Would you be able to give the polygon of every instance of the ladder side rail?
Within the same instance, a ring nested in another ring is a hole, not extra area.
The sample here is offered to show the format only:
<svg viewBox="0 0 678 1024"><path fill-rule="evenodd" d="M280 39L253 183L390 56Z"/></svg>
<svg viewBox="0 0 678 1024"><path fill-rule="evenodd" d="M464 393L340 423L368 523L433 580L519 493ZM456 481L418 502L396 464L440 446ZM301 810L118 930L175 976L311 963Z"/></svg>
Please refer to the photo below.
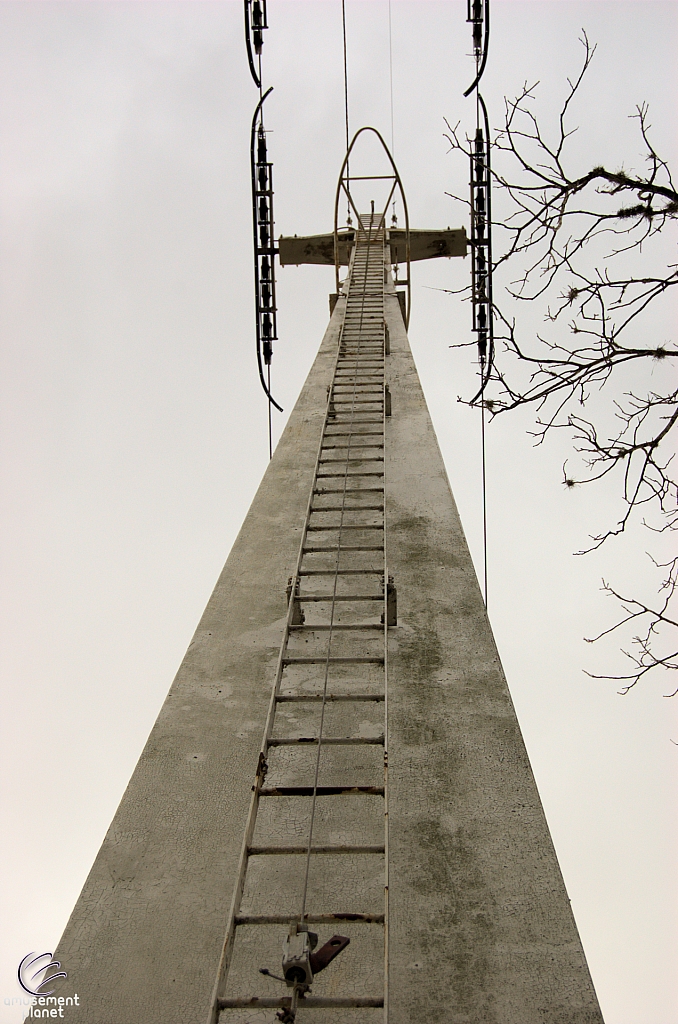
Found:
<svg viewBox="0 0 678 1024"><path fill-rule="evenodd" d="M233 949L238 914L243 894L251 845L255 828L261 788L265 777L262 768L265 764L274 724L277 698L279 694L284 666L284 660L294 612L294 594L303 555L304 544L307 534L313 497L321 458L323 441L330 414L330 394L328 401L317 453L303 530L292 583L292 594L289 602L283 637L279 651L274 684L272 689L252 795L240 855L236 882L229 910L227 931L221 954L208 1017L208 1024L218 1024L220 1009L219 1001L221 988L225 985ZM339 343L335 363L335 373L339 360L340 347Z"/></svg>

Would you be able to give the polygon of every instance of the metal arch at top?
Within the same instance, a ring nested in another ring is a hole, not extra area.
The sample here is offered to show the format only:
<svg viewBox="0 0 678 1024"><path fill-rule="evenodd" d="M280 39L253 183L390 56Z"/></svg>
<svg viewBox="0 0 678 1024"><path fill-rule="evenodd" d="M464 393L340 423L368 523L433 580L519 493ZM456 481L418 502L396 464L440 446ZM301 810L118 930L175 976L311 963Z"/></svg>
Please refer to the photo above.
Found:
<svg viewBox="0 0 678 1024"><path fill-rule="evenodd" d="M411 301L410 264L410 229L407 203L401 179L392 155L384 139L378 130L370 126L364 126L356 132L349 146L341 168L336 191L334 219L334 250L336 285L337 293L339 292L339 233L338 227L339 201L342 187L359 223L360 215L353 201L350 190L351 176L346 173L350 156L357 140L363 132L372 132L378 138L388 158L393 170L393 175L365 175L357 176L352 180L393 180L392 186L380 217L379 227L385 226L386 213L396 188L398 188L401 196L405 218L405 241L407 272L407 296L405 322L406 330L409 325Z"/></svg>

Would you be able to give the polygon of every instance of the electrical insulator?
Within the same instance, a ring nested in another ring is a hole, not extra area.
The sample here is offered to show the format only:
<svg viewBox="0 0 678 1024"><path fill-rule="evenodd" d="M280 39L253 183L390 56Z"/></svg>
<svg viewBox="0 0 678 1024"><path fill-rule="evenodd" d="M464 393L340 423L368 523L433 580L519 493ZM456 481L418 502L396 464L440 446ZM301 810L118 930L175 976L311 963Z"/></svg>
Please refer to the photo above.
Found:
<svg viewBox="0 0 678 1024"><path fill-rule="evenodd" d="M479 361L483 364L485 363L487 347L487 337L485 331L480 331L478 338L478 343Z"/></svg>
<svg viewBox="0 0 678 1024"><path fill-rule="evenodd" d="M472 23L472 32L474 53L477 55L481 52L483 43L483 11L482 0L467 0L467 22Z"/></svg>
<svg viewBox="0 0 678 1024"><path fill-rule="evenodd" d="M260 57L263 47L263 30L268 29L266 13L266 0L262 4L261 0L248 0L251 4L252 42L254 46L255 53Z"/></svg>

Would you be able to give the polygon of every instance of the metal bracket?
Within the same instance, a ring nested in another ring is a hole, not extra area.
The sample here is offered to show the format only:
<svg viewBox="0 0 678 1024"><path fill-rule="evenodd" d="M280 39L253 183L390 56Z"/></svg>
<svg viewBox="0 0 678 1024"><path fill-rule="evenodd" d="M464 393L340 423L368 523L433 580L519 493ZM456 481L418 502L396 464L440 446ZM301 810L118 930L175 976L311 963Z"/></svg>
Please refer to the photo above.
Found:
<svg viewBox="0 0 678 1024"><path fill-rule="evenodd" d="M309 959L311 969L314 975L325 969L332 961L337 956L345 949L350 942L350 937L335 934L319 949L312 953Z"/></svg>
<svg viewBox="0 0 678 1024"><path fill-rule="evenodd" d="M392 405L391 394L390 390L389 385L385 385L384 400L384 406L385 416L389 418L392 414Z"/></svg>
<svg viewBox="0 0 678 1024"><path fill-rule="evenodd" d="M394 584L394 580L393 576L389 574L386 586L386 614L387 618L386 623L387 626L397 626L397 590ZM384 578L382 575L382 593L384 593ZM381 619L382 625L384 622L384 613L382 613Z"/></svg>
<svg viewBox="0 0 678 1024"><path fill-rule="evenodd" d="M390 355L391 348L390 347L390 334L388 326L385 322L384 324L385 338L385 355Z"/></svg>
<svg viewBox="0 0 678 1024"><path fill-rule="evenodd" d="M290 625L303 625L305 622L305 617L299 597L300 586L300 582L299 578L290 576L288 580L286 591L288 603L289 604L291 599L293 603L293 608L291 621Z"/></svg>

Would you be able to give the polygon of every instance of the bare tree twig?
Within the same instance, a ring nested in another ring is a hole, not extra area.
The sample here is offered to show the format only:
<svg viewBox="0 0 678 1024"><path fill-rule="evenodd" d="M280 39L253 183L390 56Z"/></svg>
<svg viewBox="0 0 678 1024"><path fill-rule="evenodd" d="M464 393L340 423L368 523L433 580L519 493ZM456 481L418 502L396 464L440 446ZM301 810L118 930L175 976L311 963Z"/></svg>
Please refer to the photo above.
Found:
<svg viewBox="0 0 678 1024"><path fill-rule="evenodd" d="M645 511L644 525L658 532L678 529L678 489L674 458L678 428L678 390L666 370L678 354L676 343L656 337L647 316L673 295L678 282L678 263L647 265L660 234L678 220L678 196L667 161L660 157L651 139L648 106L640 103L632 117L637 123L645 164L643 172L595 166L576 174L569 172L569 141L577 129L568 123L596 49L582 32L583 59L578 75L569 81L551 140L532 109L538 84L525 84L516 98L505 100L504 122L493 142L493 185L506 210L493 225L507 240L495 263L495 283L500 272L507 272L506 301L494 299L495 341L502 343L481 400L493 417L527 405L535 410L534 444L542 444L551 431L567 431L582 471L573 473L563 466L563 482L567 488L616 478L622 508L609 527L591 535L590 544L576 554L590 552L623 533L637 512ZM666 654L657 637L678 628L668 609L676 594L676 561L659 591L664 601L657 607L621 595L605 582L603 589L621 603L625 616L594 640L641 619L648 627L631 641L633 670L627 675L603 677L623 680L625 693L654 670L678 670L678 652ZM511 303L542 303L546 333L529 336L505 307ZM470 156L472 141L447 124L451 150ZM641 380L648 369L653 386L618 383Z"/></svg>

